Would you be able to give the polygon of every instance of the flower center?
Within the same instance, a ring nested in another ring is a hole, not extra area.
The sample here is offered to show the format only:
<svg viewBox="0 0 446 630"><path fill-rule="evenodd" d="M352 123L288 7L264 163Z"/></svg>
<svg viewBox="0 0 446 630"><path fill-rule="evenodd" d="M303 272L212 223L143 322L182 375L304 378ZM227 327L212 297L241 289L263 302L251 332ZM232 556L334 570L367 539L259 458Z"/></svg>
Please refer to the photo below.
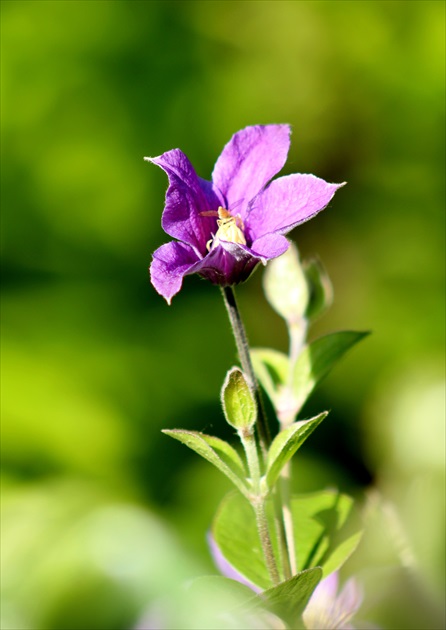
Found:
<svg viewBox="0 0 446 630"><path fill-rule="evenodd" d="M221 241L237 243L246 245L246 241L243 230L244 230L244 225L240 215L232 216L227 210L220 206L217 211L204 212L201 214L208 216L218 216L217 223L218 229L215 235L208 242L206 246L209 251L217 246Z"/></svg>

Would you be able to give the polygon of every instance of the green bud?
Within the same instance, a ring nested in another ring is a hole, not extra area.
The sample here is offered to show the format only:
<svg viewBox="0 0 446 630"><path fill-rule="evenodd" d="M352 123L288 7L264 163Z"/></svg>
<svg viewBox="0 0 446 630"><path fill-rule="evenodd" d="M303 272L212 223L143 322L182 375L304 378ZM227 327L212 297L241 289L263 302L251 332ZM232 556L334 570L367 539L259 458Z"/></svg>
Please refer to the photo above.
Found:
<svg viewBox="0 0 446 630"><path fill-rule="evenodd" d="M264 284L264 289L267 299L276 312L290 324L300 322L305 316L308 307L310 296L310 292L307 280L299 258L298 250L295 245L291 242L289 249L281 256L271 261L266 269L263 280Z"/></svg>
<svg viewBox="0 0 446 630"><path fill-rule="evenodd" d="M226 378L221 391L221 399L226 420L229 424L237 430L251 429L256 421L257 413L256 403L243 373L239 368L234 367L227 373Z"/></svg>
<svg viewBox="0 0 446 630"><path fill-rule="evenodd" d="M304 261L303 266L309 289L309 299L305 315L310 320L314 320L321 316L331 305L333 301L333 288L329 277L324 267L317 257Z"/></svg>

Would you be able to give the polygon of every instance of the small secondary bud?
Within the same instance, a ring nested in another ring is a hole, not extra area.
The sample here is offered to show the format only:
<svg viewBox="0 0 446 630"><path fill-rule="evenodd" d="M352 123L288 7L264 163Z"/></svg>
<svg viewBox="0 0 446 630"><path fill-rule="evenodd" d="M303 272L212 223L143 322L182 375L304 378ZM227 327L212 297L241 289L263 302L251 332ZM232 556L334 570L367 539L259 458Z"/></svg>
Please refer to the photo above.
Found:
<svg viewBox="0 0 446 630"><path fill-rule="evenodd" d="M289 324L293 324L302 320L305 316L310 297L310 289L302 266L299 257L298 251L295 245L291 243L289 249L281 256L273 260L266 269L264 276L264 288L266 296L270 304L278 314L286 320Z"/></svg>
<svg viewBox="0 0 446 630"><path fill-rule="evenodd" d="M221 399L226 420L229 424L237 430L251 429L256 421L257 415L257 410L254 398L243 373L238 367L233 367L227 374L221 392Z"/></svg>

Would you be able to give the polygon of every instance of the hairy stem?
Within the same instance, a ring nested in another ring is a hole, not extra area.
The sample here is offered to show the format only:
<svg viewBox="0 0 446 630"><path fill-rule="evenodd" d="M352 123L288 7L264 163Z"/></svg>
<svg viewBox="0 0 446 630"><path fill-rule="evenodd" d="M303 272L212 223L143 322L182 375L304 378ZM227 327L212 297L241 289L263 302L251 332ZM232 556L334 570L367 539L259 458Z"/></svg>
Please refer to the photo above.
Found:
<svg viewBox="0 0 446 630"><path fill-rule="evenodd" d="M257 419L256 426L264 461L266 459L268 448L271 443L271 437L260 389L252 365L247 337L237 304L233 287L222 287L222 293L234 336L242 368L257 405ZM259 495L260 468L254 434L249 436L240 435L246 454L253 484L254 496L251 502L255 511L257 527L268 571L274 584L279 584L280 578L272 545L265 509L265 499ZM286 545L285 529L280 506L275 502L278 541L282 556L288 557ZM288 564L285 560L284 564L287 569Z"/></svg>
<svg viewBox="0 0 446 630"><path fill-rule="evenodd" d="M285 579L292 577L291 553L294 553L294 541L292 541L292 549L289 548L287 532L286 513L286 505L284 502L280 482L275 488L272 494L274 505L274 519L279 547L280 557Z"/></svg>
<svg viewBox="0 0 446 630"><path fill-rule="evenodd" d="M254 431L252 427L247 429L240 429L238 433L244 448L245 452L252 484L252 493L250 500L252 506L255 512L257 529L269 575L274 584L278 584L280 580L277 564L273 549L265 508L265 497L262 495L260 483L260 469L258 451ZM284 545L286 538L282 537Z"/></svg>
<svg viewBox="0 0 446 630"><path fill-rule="evenodd" d="M280 578L274 554L271 540L269 532L268 524L264 500L260 500L252 503L255 512L257 527L268 571L273 584L276 585L280 583Z"/></svg>

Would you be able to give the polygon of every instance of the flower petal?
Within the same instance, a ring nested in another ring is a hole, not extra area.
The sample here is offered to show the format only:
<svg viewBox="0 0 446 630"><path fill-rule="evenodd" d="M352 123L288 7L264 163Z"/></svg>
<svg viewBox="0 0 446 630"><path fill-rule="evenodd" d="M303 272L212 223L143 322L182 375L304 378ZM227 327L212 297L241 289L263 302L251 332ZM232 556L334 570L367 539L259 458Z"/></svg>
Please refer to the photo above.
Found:
<svg viewBox="0 0 446 630"><path fill-rule="evenodd" d="M336 572L321 581L313 592L307 605L303 613L303 619L306 630L315 630L321 628L334 627L330 624L330 615L335 601L338 584L338 575Z"/></svg>
<svg viewBox="0 0 446 630"><path fill-rule="evenodd" d="M363 594L362 590L354 578L350 578L346 583L338 597L338 605L341 610L349 613L349 619L360 607L363 600Z"/></svg>
<svg viewBox="0 0 446 630"><path fill-rule="evenodd" d="M337 571L332 573L321 581L317 586L312 595L311 599L318 601L316 602L330 603L334 602L336 598L338 588L339 580L339 576Z"/></svg>
<svg viewBox="0 0 446 630"><path fill-rule="evenodd" d="M215 165L212 177L214 185L226 199L226 209L238 211L243 219L246 213L247 205L282 168L286 162L290 141L290 129L288 125L257 125L248 127L236 133L226 145L223 150Z"/></svg>
<svg viewBox="0 0 446 630"><path fill-rule="evenodd" d="M157 292L163 296L170 305L173 296L181 289L183 278L196 263L198 258L193 249L189 246L178 242L173 241L163 245L154 252L152 261L150 268L151 281Z"/></svg>
<svg viewBox="0 0 446 630"><path fill-rule="evenodd" d="M288 240L284 236L274 233L267 234L255 240L252 244L250 248L254 254L266 261L267 260L278 257L287 251L290 244Z"/></svg>
<svg viewBox="0 0 446 630"><path fill-rule="evenodd" d="M280 234L285 234L298 225L308 220L325 208L335 194L336 190L345 184L330 184L313 175L305 174L293 174L276 179L262 192L253 200L245 223L253 241L267 233L276 232Z"/></svg>
<svg viewBox="0 0 446 630"><path fill-rule="evenodd" d="M161 167L167 173L169 180L169 187L166 194L165 207L162 217L162 227L167 234L193 247L200 256L204 256L206 252L206 243L215 227L216 223L214 218L204 216L200 213L212 210L216 210L221 202L213 192L211 183L199 178L186 155L180 149L174 149L154 158L145 158Z"/></svg>
<svg viewBox="0 0 446 630"><path fill-rule="evenodd" d="M353 577L347 582L339 595L337 593L339 579L338 572L334 572L320 582L312 594L303 614L304 625L307 630L317 630L321 628L344 630L350 629L354 630L354 628L349 622L360 606L362 602L362 592Z"/></svg>

